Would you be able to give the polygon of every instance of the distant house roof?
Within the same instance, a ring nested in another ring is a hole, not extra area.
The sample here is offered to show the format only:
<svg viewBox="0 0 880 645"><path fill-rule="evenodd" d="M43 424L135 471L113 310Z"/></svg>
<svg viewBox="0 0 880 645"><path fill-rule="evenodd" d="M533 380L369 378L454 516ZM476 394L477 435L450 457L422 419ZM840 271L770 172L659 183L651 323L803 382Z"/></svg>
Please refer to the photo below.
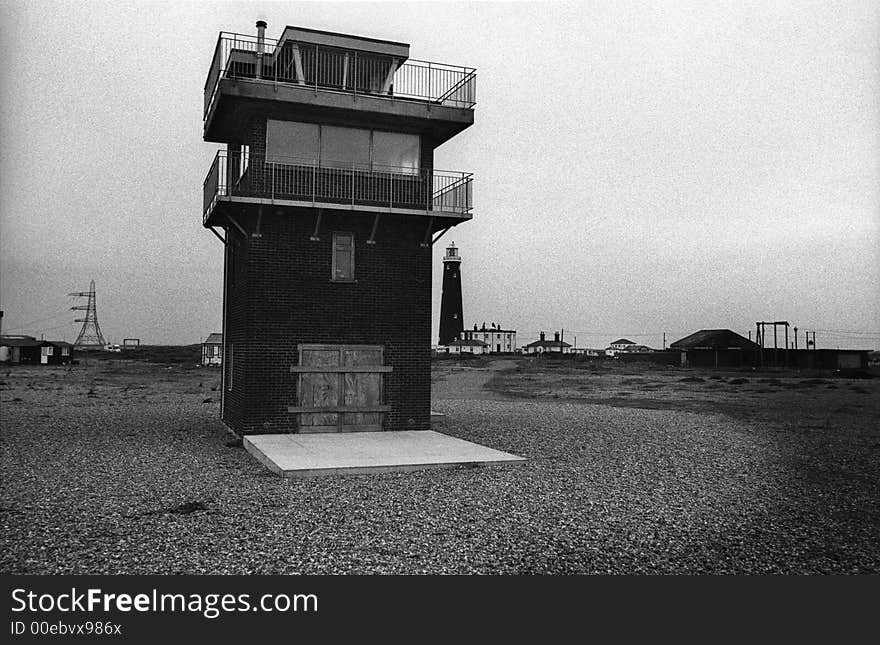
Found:
<svg viewBox="0 0 880 645"><path fill-rule="evenodd" d="M204 342L203 344L223 344L222 333L211 333Z"/></svg>
<svg viewBox="0 0 880 645"><path fill-rule="evenodd" d="M52 345L56 347L67 347L72 348L75 346L74 345L65 341L45 341Z"/></svg>
<svg viewBox="0 0 880 645"><path fill-rule="evenodd" d="M484 325L481 327L479 329L475 323L473 329L468 329L464 331L473 332L481 332L488 333L492 332L499 333L516 333L516 330L510 329L502 329L500 326L492 327L493 326L487 327Z"/></svg>
<svg viewBox="0 0 880 645"><path fill-rule="evenodd" d="M548 348L571 347L571 344L567 343L563 341L547 340L537 340L525 346L528 347L543 347Z"/></svg>
<svg viewBox="0 0 880 645"><path fill-rule="evenodd" d="M485 347L489 345L483 341L477 340L458 340L458 339L448 343L448 346L480 346Z"/></svg>
<svg viewBox="0 0 880 645"><path fill-rule="evenodd" d="M728 329L715 329L713 330L701 330L670 344L670 348L681 349L696 349L700 348L719 349L725 348L756 349L758 345L746 338Z"/></svg>
<svg viewBox="0 0 880 645"><path fill-rule="evenodd" d="M610 344L613 345L632 345L636 344L632 341L624 338L617 340Z"/></svg>
<svg viewBox="0 0 880 645"><path fill-rule="evenodd" d="M9 336L4 336L0 337L0 345L15 347L34 347L42 345L43 341L37 340L33 337L20 335L11 335Z"/></svg>

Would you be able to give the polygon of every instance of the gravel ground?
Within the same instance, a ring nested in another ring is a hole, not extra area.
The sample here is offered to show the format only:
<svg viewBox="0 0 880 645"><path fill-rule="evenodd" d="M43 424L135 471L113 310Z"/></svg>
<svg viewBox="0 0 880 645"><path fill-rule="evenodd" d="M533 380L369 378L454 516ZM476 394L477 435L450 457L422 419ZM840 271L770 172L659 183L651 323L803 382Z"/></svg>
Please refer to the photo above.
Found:
<svg viewBox="0 0 880 645"><path fill-rule="evenodd" d="M492 370L443 368L437 372L434 409L448 415L442 432L527 457L526 464L393 474L282 480L267 471L239 447L227 446L229 437L217 419L216 371L96 361L72 368L24 368L4 371L2 397L0 570L6 573L875 573L880 571L876 432L868 437L871 459L838 455L824 468L815 463L801 441L789 442L780 430L716 414L510 399L481 389Z"/></svg>

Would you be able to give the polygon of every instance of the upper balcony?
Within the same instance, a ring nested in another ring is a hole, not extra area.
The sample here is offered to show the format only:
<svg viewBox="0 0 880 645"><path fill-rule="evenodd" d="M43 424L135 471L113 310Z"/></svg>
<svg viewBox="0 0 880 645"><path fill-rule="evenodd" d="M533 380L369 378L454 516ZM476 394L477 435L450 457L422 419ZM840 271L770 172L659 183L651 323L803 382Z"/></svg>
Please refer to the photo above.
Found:
<svg viewBox="0 0 880 645"><path fill-rule="evenodd" d="M335 112L335 119L360 118L387 124L390 129L404 128L431 133L437 146L473 123L473 108L476 102L476 69L408 59L409 45L292 27L287 27L279 40L225 32L220 33L204 89L204 138L209 141L224 142L233 141L242 122L236 121L243 103L266 105L265 100L296 109L298 118L311 113L317 121Z"/></svg>
<svg viewBox="0 0 880 645"><path fill-rule="evenodd" d="M247 153L219 150L204 182L203 225L207 227L228 225L226 215L232 208L237 212L246 204L321 208L372 213L391 213L432 217L438 228L454 225L472 218L472 173L398 167L320 162L313 158L275 157L270 161L260 158L252 158Z"/></svg>

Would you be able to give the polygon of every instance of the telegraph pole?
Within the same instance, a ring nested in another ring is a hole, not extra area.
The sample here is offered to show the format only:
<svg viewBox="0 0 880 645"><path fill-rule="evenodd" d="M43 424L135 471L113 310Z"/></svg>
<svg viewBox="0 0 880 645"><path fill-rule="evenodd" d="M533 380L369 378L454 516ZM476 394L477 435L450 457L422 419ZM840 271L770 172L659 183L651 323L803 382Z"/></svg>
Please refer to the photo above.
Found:
<svg viewBox="0 0 880 645"><path fill-rule="evenodd" d="M816 331L805 331L806 341L806 349L816 349Z"/></svg>

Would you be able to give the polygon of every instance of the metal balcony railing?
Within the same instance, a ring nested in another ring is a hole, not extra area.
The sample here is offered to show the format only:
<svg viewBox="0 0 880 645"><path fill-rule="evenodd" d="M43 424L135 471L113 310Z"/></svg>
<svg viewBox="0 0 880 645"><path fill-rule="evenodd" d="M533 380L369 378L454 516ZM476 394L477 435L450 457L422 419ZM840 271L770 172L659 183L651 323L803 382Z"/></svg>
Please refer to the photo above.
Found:
<svg viewBox="0 0 880 645"><path fill-rule="evenodd" d="M428 211L442 213L468 214L472 209L472 174L424 169L337 163L296 157L273 157L270 161L221 150L217 154L204 182L203 224L207 222L218 198L239 197L286 201Z"/></svg>
<svg viewBox="0 0 880 645"><path fill-rule="evenodd" d="M208 117L216 97L221 79L228 78L310 87L315 90L334 91L406 100L421 101L468 109L476 104L476 69L429 62L410 60L398 65L392 57L355 51L266 38L262 43L254 36L220 32L204 91L204 119Z"/></svg>

